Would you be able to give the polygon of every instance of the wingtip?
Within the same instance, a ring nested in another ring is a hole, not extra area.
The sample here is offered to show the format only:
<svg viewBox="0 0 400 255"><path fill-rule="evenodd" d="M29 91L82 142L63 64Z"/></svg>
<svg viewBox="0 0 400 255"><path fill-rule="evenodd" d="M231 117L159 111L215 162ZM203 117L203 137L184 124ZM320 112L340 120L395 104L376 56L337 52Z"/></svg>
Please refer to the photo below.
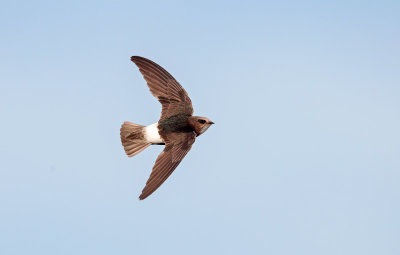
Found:
<svg viewBox="0 0 400 255"><path fill-rule="evenodd" d="M148 60L146 58L139 56L131 56L131 61L136 63L136 61L138 61L143 60L141 61L146 60Z"/></svg>
<svg viewBox="0 0 400 255"><path fill-rule="evenodd" d="M131 56L130 60L133 62L135 62L135 60L139 57L137 56Z"/></svg>
<svg viewBox="0 0 400 255"><path fill-rule="evenodd" d="M145 194L143 191L143 189L139 197L139 200L143 200L148 197L149 194Z"/></svg>

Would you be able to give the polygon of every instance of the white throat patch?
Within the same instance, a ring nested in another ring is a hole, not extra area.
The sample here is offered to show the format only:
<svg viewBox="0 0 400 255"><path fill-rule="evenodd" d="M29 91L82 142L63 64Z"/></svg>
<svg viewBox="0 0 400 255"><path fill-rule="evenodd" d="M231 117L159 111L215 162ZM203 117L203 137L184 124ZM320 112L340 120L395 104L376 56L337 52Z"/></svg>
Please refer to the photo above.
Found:
<svg viewBox="0 0 400 255"><path fill-rule="evenodd" d="M209 124L205 125L201 131L200 135L201 134L203 134L211 125L212 124Z"/></svg>

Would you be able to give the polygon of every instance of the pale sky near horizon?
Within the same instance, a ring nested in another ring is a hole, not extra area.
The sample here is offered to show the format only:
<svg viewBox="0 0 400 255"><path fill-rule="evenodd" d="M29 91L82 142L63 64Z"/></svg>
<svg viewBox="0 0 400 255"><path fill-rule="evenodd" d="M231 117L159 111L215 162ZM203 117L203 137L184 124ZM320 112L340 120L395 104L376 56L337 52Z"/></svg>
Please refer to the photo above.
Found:
<svg viewBox="0 0 400 255"><path fill-rule="evenodd" d="M85 254L303 254L307 255L400 254L400 46L400 1L203 1L199 3L184 1L2 1L0 7L0 255L38 254L42 255ZM215 123L196 143L172 176L152 195L144 201L137 200L162 146L153 146L133 158L127 159L120 143L119 129L123 120L147 125L158 121L161 107L149 91L138 69L129 59L133 54L149 58L164 67L182 84L192 99L196 115L208 116Z"/></svg>

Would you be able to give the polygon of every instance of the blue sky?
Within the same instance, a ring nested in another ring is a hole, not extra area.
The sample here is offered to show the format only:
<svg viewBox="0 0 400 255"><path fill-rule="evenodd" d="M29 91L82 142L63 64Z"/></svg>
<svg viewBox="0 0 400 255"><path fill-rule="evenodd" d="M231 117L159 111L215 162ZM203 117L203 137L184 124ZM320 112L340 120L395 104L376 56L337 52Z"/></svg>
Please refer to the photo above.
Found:
<svg viewBox="0 0 400 255"><path fill-rule="evenodd" d="M2 1L0 11L0 111L1 115L0 138L0 254L325 254L400 254L400 217L400 99L400 3L395 1L203 1L199 3L180 1ZM160 189L144 201L137 200L161 147L154 146L129 160L124 153L119 138L119 127L124 120L146 125L156 122L160 114L160 105L151 95L137 68L129 59L133 55L144 56L162 65L184 86L192 99L196 115L208 116L216 124L200 137L179 167Z"/></svg>

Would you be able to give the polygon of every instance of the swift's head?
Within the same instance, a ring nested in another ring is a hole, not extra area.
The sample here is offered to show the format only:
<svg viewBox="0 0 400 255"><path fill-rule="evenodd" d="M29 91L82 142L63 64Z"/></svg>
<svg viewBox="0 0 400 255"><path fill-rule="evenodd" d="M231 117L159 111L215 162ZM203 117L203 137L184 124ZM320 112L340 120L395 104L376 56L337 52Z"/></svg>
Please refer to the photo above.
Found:
<svg viewBox="0 0 400 255"><path fill-rule="evenodd" d="M198 136L205 132L214 122L205 117L194 116L190 116L192 117L189 117L189 122L190 126L194 129L197 135Z"/></svg>

